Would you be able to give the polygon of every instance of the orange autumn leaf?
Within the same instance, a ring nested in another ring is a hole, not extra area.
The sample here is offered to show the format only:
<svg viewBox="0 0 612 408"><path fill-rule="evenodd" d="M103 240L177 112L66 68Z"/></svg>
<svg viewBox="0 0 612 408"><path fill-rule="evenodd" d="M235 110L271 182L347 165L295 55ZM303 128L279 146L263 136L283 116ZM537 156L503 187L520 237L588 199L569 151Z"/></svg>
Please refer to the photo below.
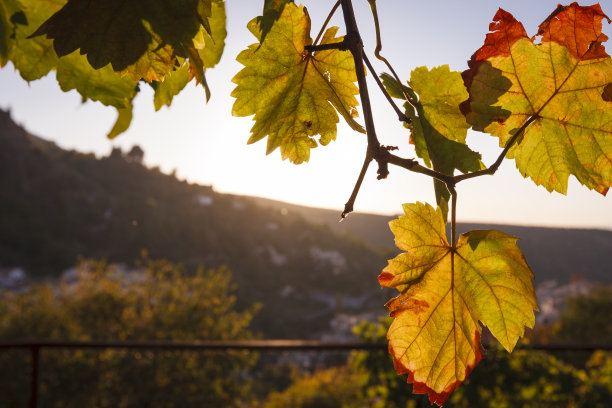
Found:
<svg viewBox="0 0 612 408"><path fill-rule="evenodd" d="M612 61L603 44L608 38L602 31L602 20L609 20L598 4L586 7L573 3L568 6L559 6L540 26L537 35L540 39L540 43L529 37L521 24L509 13L500 9L495 16L484 44L471 58L468 70L462 73L470 98L460 106L469 123L476 129L499 137L501 146L506 146L523 126L530 123L508 152L508 158L514 158L521 174L549 190L566 194L569 176L574 175L580 183L605 195L612 184L612 110L610 86L612 82Z"/></svg>

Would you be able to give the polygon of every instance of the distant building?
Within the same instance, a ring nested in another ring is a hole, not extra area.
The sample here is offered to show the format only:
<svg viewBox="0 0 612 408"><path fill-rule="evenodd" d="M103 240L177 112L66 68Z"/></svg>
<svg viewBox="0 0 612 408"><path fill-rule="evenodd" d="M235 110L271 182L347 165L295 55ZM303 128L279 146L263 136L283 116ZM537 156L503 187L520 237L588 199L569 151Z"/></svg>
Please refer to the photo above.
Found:
<svg viewBox="0 0 612 408"><path fill-rule="evenodd" d="M593 288L593 284L585 280L574 278L569 284L561 285L555 281L547 281L543 282L537 286L536 291L540 312L536 314L536 324L546 326L550 326L557 321L564 307L567 298L582 295L588 295Z"/></svg>

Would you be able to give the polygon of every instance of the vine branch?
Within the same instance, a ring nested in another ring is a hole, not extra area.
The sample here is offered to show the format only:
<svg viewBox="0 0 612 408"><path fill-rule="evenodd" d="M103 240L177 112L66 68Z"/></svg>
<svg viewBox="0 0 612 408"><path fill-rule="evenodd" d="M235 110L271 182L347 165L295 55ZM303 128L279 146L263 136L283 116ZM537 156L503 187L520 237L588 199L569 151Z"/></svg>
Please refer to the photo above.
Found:
<svg viewBox="0 0 612 408"><path fill-rule="evenodd" d="M332 17L335 13L340 5L341 1L342 0L338 0L335 4L330 12L327 17L318 34L313 44L317 45L319 41L324 32Z"/></svg>
<svg viewBox="0 0 612 408"><path fill-rule="evenodd" d="M384 63L391 72L394 78L401 87L402 94L407 103L411 105L416 109L415 104L405 91L402 85L402 82L394 69L387 59L380 54L380 52L382 49L382 40L380 32L380 27L378 15L377 11L376 0L368 0L371 10L374 21L375 26L376 38L376 47L374 53L375 57ZM366 60L367 65L370 62ZM384 92L386 93L386 89Z"/></svg>
<svg viewBox="0 0 612 408"><path fill-rule="evenodd" d="M442 173L420 165L416 160L403 158L389 152L393 149L381 145L376 134L371 105L365 74L364 63L372 73L377 84L398 115L400 120L410 124L410 120L397 106L382 84L373 67L363 50L363 44L358 29L351 0L339 0L330 13L326 21L325 26L339 5L341 5L347 33L341 42L332 44L314 45L305 47L310 52L331 49L349 50L353 56L362 107L363 111L368 143L365 159L357 181L341 215L341 221L353 210L354 204L370 164L375 159L378 164L378 179L386 178L389 173L388 164L392 164L410 171L434 178L443 182L451 195L451 211L452 247L454 251L456 244L456 205L457 199L456 184L462 181L484 175L491 175L496 172L510 149L524 133L526 128L538 118L537 114L529 118L516 132L508 142L496 161L487 169L455 176ZM385 63L392 73L396 80L401 86L401 81L388 61L380 55L382 47L376 4L376 0L369 0L376 27L377 43L375 54L377 58ZM402 93L407 102L414 106L415 104L402 87Z"/></svg>
<svg viewBox="0 0 612 408"><path fill-rule="evenodd" d="M366 65L368 69L371 73L380 89L385 97L397 114L400 121L407 123L411 123L413 121L405 115L397 105L387 91L373 67L368 58L364 53L363 57ZM405 95L403 89L402 91Z"/></svg>

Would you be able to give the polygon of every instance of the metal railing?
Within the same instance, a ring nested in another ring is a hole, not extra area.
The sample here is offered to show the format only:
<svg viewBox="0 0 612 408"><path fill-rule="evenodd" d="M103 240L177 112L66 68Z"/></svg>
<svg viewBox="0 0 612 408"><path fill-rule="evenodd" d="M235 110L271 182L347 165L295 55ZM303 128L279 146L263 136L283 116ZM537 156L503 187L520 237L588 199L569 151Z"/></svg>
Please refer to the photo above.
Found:
<svg viewBox="0 0 612 408"><path fill-rule="evenodd" d="M178 351L222 351L235 350L258 351L349 351L353 350L372 351L388 350L388 343L339 342L300 340L256 340L234 341L99 341L22 340L20 341L0 341L0 350L7 349L30 349L31 356L30 408L38 408L40 381L40 353L42 349L111 349L134 350ZM519 345L516 349L555 352L593 352L597 350L612 351L612 344L533 344L529 345Z"/></svg>

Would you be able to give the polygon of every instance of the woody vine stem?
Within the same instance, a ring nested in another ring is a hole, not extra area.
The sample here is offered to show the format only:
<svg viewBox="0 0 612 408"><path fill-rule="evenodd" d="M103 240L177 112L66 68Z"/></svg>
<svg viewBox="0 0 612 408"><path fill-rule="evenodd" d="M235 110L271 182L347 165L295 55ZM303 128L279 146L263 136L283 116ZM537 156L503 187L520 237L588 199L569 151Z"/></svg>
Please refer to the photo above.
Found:
<svg viewBox="0 0 612 408"><path fill-rule="evenodd" d="M400 157L390 152L398 148L385 146L380 143L376 134L366 78L364 63L370 72L387 100L398 115L398 119L403 122L410 123L409 119L394 102L384 87L372 65L365 54L362 40L358 29L352 4L352 0L338 0L329 14L320 32L322 32L337 9L341 6L346 29L346 34L342 42L317 46L320 34L313 45L305 47L310 53L322 50L331 49L350 51L353 57L367 136L367 149L363 165L351 195L341 215L342 220L351 212L370 164L374 159L378 165L377 178L382 179L387 177L389 173L388 166L390 164L437 179L444 183L451 196L451 248L454 253L456 249L456 207L457 199L456 184L465 180L485 175L494 175L509 150L524 133L525 129L539 117L535 115L531 116L516 132L506 145L495 162L486 169L454 176L444 174L420 165L416 160ZM368 0L370 5L375 25L377 44L375 51L376 58L384 62L391 72L398 84L402 83L391 65L380 53L382 46L378 16L376 5L376 0ZM414 106L416 101L406 92L402 90L406 102Z"/></svg>

